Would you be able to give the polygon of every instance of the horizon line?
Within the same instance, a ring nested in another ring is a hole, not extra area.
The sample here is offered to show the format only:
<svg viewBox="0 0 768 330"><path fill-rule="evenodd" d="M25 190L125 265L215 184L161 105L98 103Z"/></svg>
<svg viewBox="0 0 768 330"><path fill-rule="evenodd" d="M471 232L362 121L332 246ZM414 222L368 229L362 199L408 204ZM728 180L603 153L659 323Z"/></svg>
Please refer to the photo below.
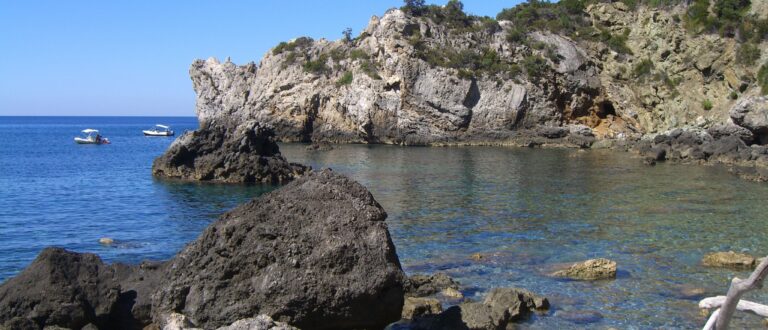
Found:
<svg viewBox="0 0 768 330"><path fill-rule="evenodd" d="M198 118L195 116L190 116L168 115L4 115L0 114L0 117L167 117L190 118Z"/></svg>

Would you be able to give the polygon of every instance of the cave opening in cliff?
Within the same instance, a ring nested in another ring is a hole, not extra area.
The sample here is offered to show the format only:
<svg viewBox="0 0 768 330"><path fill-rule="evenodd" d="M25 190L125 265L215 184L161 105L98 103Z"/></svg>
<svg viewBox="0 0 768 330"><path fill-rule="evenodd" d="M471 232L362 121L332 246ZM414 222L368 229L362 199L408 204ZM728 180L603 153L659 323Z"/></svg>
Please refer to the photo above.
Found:
<svg viewBox="0 0 768 330"><path fill-rule="evenodd" d="M607 118L610 114L610 116L616 116L615 108L614 107L610 101L604 101L599 104L599 107L597 115L597 116L602 119L603 119Z"/></svg>

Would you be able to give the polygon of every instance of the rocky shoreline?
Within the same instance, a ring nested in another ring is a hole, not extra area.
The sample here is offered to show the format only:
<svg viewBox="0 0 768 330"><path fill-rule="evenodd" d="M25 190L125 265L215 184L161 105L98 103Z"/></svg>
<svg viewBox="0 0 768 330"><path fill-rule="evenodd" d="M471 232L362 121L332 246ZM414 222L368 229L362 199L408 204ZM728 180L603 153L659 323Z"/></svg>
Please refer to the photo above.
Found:
<svg viewBox="0 0 768 330"><path fill-rule="evenodd" d="M0 324L2 329L40 329L54 327L70 329L270 329L380 329L406 316L414 329L495 329L523 319L532 312L547 310L547 299L524 290L511 288L492 290L482 302L465 301L444 311L439 302L414 300L406 297L428 297L440 292L457 291L459 284L443 274L407 278L403 272L385 222L387 214L362 185L330 170L309 173L287 185L224 214L171 260L164 262L145 262L139 265L105 264L94 254L73 252L58 248L47 248L20 274L0 285Z"/></svg>

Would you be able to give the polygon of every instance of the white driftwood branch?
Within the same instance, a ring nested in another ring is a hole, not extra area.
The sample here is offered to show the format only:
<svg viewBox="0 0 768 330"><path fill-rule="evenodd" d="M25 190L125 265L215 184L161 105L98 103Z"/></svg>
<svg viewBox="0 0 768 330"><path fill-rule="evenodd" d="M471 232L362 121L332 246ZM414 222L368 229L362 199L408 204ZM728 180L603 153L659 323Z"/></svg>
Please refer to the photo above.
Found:
<svg viewBox="0 0 768 330"><path fill-rule="evenodd" d="M714 326L718 316L720 313L720 309L716 309L711 315L704 327L703 330L713 330Z"/></svg>
<svg viewBox="0 0 768 330"><path fill-rule="evenodd" d="M727 293L726 298L721 306L719 316L717 317L715 330L726 330L734 312L735 312L740 299L746 292L761 288L763 281L768 274L768 258L764 258L747 280L742 280L735 277Z"/></svg>
<svg viewBox="0 0 768 330"><path fill-rule="evenodd" d="M763 317L768 318L768 306L761 304L745 300L740 300L736 308L737 310L746 312L750 312L759 316ZM699 307L703 309L709 309L718 308L722 306L726 299L726 296L717 296L703 299L699 303Z"/></svg>

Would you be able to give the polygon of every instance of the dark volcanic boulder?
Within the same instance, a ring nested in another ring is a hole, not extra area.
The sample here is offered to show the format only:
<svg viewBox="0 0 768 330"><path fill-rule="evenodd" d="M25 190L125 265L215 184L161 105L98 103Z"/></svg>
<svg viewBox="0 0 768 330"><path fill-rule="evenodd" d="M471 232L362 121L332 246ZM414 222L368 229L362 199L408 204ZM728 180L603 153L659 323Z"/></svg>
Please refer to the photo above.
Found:
<svg viewBox="0 0 768 330"><path fill-rule="evenodd" d="M286 182L306 172L307 168L301 164L290 163L280 154L278 146L274 140L274 133L272 129L252 120L233 129L228 126L212 123L196 131L185 133L174 142L165 153L154 161L152 171L154 176L192 180L225 182L268 183L281 183Z"/></svg>
<svg viewBox="0 0 768 330"><path fill-rule="evenodd" d="M100 328L121 329L141 328L148 323L149 318L139 319L133 315L132 308L136 306L137 290L128 289L120 283L121 278L132 277L137 274L131 267L120 265L105 265L98 256L88 253L81 254L58 248L46 248L23 272L0 285L0 324L9 329L41 328L45 326L57 326L74 329L79 329L90 323ZM137 282L144 282L134 277L133 283L147 289L141 291L147 295L153 290Z"/></svg>
<svg viewBox="0 0 768 330"><path fill-rule="evenodd" d="M264 314L303 329L379 329L391 322L399 320L403 302L405 278L385 223L386 213L362 185L328 170L307 175L280 189L264 195L225 214L203 232L201 236L170 261L162 289L156 293L153 308L154 319L162 324L165 315L175 312L185 315L194 325L208 329L227 325L237 320Z"/></svg>

